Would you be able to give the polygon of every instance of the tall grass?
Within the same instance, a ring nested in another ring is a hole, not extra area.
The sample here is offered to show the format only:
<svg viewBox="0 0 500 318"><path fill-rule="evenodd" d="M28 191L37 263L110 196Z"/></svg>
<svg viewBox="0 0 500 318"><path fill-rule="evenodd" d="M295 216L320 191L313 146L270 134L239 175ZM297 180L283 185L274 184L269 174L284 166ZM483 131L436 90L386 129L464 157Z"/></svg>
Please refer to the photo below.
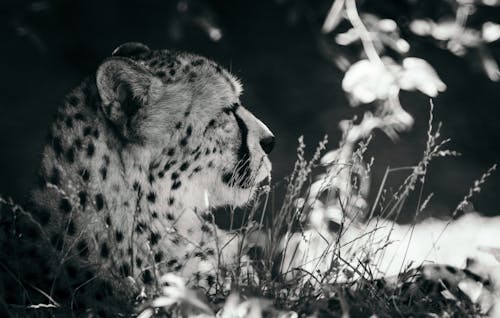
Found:
<svg viewBox="0 0 500 318"><path fill-rule="evenodd" d="M389 279L380 277L379 271L385 248L392 243L386 238L375 237L376 230L382 225L381 218L397 219L400 214L408 212L410 193L418 192L414 220L426 208L433 197L432 193L423 195L429 164L436 158L459 155L446 147L450 141L441 137L441 123L434 127L431 106L426 147L420 161L411 167L387 168L373 202L369 205L368 198L372 160L366 160L365 155L370 143L372 131L377 128L394 131L393 123L366 114L357 125L352 121L342 122L343 136L337 149L325 153L328 140L326 136L318 145L310 159L306 158L306 147L301 136L298 141L297 159L291 173L284 181L285 192L281 200L274 195L275 188L280 185L262 186L243 213L243 226L235 226L237 210L231 209L229 213L229 230L239 237L239 258L232 264L221 264L217 272L215 286L206 297L190 287L185 280L171 273L155 276L157 289L147 293L143 290L135 301L139 318L147 318L159 313L169 312L172 317L201 316L210 317L218 313L219 317L295 317L302 315L317 317L365 317L373 315L384 317L403 316L438 316L469 317L479 313L478 309L470 299L461 293L446 298L442 292L448 287L425 279L417 266L406 266L402 261L397 276ZM494 165L471 188L453 214L454 217L480 189L494 170ZM408 175L397 189L391 192L385 187L391 173L408 171ZM47 292L39 291L47 297L47 302L32 305L35 311L60 306ZM24 214L30 214L11 200L1 199L0 203ZM357 241L364 243L351 251L345 247ZM409 252L408 245L404 250L403 261ZM226 247L222 245L218 247L219 253Z"/></svg>
<svg viewBox="0 0 500 318"><path fill-rule="evenodd" d="M265 217L269 205L275 206L277 202L270 202L270 187L260 194L250 207L250 218L259 216L256 221L250 223L252 228L258 227L264 240L260 242L260 252L244 265L252 271L238 270L257 277L246 279L243 284L237 278L231 289L212 296L207 304L222 317L260 317L264 313L276 316L310 315L314 317L423 316L471 317L479 314L479 309L463 292L446 297L447 286L438 281L425 280L417 264L405 266L402 261L397 276L386 279L376 273L380 261L384 256L384 249L390 242L375 242L376 223L372 231L352 230L367 224L380 222L380 217L397 219L400 214L408 212L410 193L418 192L414 220L426 208L433 197L432 193L425 195L423 191L430 163L437 158L460 155L446 148L450 140L441 137L441 123L434 127L433 120L433 105L431 105L426 147L421 160L413 166L401 168L387 168L371 207L367 202L372 161L364 158L373 130L387 124L379 121L374 124L373 118L367 116L356 126L352 122L344 123L343 137L335 151L324 154L327 143L326 136L319 144L309 161L305 155L305 145L302 138L298 139L297 159L291 174L285 180L286 192L278 207ZM390 193L385 187L390 174L401 170L410 172L400 186ZM461 209L492 173L494 166L478 180L456 209ZM345 253L340 252L342 248L356 240L362 240L367 245L380 246L375 252L370 246ZM198 312L194 304L192 313ZM190 303L180 300L177 304ZM348 236L352 232L360 236ZM404 258L409 251L406 246Z"/></svg>

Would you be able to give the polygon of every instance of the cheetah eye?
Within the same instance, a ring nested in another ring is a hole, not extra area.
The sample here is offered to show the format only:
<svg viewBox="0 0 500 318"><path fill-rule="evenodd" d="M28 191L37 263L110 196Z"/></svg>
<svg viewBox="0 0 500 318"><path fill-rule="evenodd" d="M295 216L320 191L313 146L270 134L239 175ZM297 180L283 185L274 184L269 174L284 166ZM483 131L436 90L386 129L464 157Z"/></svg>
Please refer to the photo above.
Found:
<svg viewBox="0 0 500 318"><path fill-rule="evenodd" d="M232 131L232 118L227 118L226 120L225 118L221 124L222 129L226 132L228 133Z"/></svg>

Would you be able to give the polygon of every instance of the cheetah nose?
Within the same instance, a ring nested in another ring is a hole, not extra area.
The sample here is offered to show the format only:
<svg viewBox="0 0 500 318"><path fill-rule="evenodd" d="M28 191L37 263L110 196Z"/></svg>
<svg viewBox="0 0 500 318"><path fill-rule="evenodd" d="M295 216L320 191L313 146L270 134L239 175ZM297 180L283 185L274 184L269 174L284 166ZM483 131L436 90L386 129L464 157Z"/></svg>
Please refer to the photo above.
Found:
<svg viewBox="0 0 500 318"><path fill-rule="evenodd" d="M268 154L273 150L275 143L275 139L274 135L270 135L270 136L265 137L260 140L260 144L265 153Z"/></svg>

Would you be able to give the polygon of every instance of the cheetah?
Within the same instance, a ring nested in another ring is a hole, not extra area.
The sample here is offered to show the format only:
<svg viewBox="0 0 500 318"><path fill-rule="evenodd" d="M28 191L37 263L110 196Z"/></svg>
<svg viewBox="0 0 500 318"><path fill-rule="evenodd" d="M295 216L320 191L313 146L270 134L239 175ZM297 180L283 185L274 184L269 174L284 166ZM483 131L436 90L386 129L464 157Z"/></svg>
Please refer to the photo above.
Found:
<svg viewBox="0 0 500 318"><path fill-rule="evenodd" d="M29 207L22 214L27 221L22 237L25 241L35 238L40 243L22 253L27 258L42 254L50 260L49 265L35 262L30 277L37 290L48 285L35 279L43 276L51 289L43 291L57 303L69 297L72 314L90 306L84 295L89 295L94 303L104 299L106 294L119 293L125 295L143 289L153 288L162 273L174 272L183 277L192 285L204 287L206 291L215 287L217 270L235 264L241 254L242 239L238 234L221 230L214 223L212 209L225 206L238 207L245 205L254 197L258 186L271 176L271 164L268 157L275 143L275 137L267 127L240 103L241 84L233 75L211 60L193 54L151 49L141 43L127 43L120 46L98 67L97 72L69 94L60 108L50 129L42 159L39 184L33 191ZM12 247L3 241L4 254ZM105 301L101 307L111 307ZM102 309L97 315L106 315Z"/></svg>

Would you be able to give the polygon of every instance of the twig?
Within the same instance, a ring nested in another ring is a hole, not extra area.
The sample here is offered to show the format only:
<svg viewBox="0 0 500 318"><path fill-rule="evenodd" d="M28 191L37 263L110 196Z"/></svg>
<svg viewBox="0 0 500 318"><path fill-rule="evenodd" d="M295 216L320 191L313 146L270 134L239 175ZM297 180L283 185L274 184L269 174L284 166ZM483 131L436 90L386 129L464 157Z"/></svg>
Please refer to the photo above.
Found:
<svg viewBox="0 0 500 318"><path fill-rule="evenodd" d="M341 20L341 10L342 10L344 6L345 0L335 0L332 5L323 24L321 31L326 34L331 32L334 30Z"/></svg>
<svg viewBox="0 0 500 318"><path fill-rule="evenodd" d="M362 42L364 50L368 58L371 62L379 65L384 66L384 65L377 52L374 45L370 34L363 23L360 17L357 9L355 0L346 0L346 13L349 20L353 26L360 38Z"/></svg>

